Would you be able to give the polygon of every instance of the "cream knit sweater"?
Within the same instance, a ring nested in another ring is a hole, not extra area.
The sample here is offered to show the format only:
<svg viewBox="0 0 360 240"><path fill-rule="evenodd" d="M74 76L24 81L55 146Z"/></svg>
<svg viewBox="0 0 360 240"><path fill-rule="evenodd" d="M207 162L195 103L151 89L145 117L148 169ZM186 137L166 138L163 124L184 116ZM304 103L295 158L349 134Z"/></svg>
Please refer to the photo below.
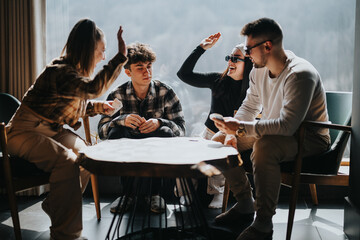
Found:
<svg viewBox="0 0 360 240"><path fill-rule="evenodd" d="M285 52L288 58L283 71L277 78L269 78L269 71L266 67L262 68L253 69L250 75L250 86L247 92L247 96L234 118L244 121L246 131L248 136L260 137L264 135L275 135L292 136L298 128L303 120L329 121L326 106L326 98L324 88L319 74L315 68L307 61L286 50ZM328 130L316 129L317 134L328 139ZM262 117L259 121L254 119L262 110Z"/></svg>

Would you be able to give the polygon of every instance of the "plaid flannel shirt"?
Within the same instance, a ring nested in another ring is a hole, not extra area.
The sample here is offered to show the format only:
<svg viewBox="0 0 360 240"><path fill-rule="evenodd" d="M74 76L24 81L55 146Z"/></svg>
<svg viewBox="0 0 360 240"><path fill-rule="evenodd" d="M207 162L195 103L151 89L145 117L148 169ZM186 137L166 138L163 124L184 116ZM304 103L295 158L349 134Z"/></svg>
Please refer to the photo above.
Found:
<svg viewBox="0 0 360 240"><path fill-rule="evenodd" d="M102 115L101 119L98 125L98 131L101 139L107 139L111 129L117 126L125 126L125 118L130 114L137 114L146 119L155 118L159 120L161 126L168 126L176 136L184 136L185 132L185 122L181 104L177 96L171 87L159 81L155 80L150 83L149 90L145 99L141 100L136 95L131 81L126 82L109 94L107 100L113 100L116 98L122 102L123 107L112 116Z"/></svg>
<svg viewBox="0 0 360 240"><path fill-rule="evenodd" d="M28 107L37 114L51 121L60 125L67 124L74 128L80 126L79 122L79 118L88 115L92 116L100 113L104 113L103 105L103 101L88 100L101 96L111 85L117 78L121 71L121 69L128 58L118 53L92 80L90 78L82 76L72 65L67 64L63 58L53 60L44 70L25 94L21 103Z"/></svg>

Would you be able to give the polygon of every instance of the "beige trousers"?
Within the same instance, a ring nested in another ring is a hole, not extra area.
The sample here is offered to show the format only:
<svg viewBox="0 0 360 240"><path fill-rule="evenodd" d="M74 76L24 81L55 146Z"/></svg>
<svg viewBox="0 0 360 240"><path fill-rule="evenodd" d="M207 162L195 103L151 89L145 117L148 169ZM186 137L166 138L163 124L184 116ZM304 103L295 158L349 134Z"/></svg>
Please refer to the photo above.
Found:
<svg viewBox="0 0 360 240"><path fill-rule="evenodd" d="M253 150L251 157L253 168L254 180L256 196L255 207L257 218L271 220L275 212L278 201L278 197L280 189L281 180L280 163L287 161L293 161L297 153L297 139L293 136L288 136L268 135L258 139L250 137L237 137L237 143L238 151L241 152L252 148ZM241 167L239 167L223 172L223 173L229 184L230 188L234 194L238 202L242 202L242 199L252 197L250 184L246 176L245 170ZM329 147L329 143L311 133L307 133L304 142L304 156L312 155L326 151ZM218 141L224 141L225 135L220 133L214 136L213 140Z"/></svg>
<svg viewBox="0 0 360 240"><path fill-rule="evenodd" d="M13 155L21 157L35 164L38 168L51 173L50 178L50 191L42 206L44 210L49 216L51 220L50 234L52 239L61 240L75 239L81 236L82 226L82 192L84 191L90 176L89 172L80 167L76 161L78 150L86 145L84 141L77 135L71 131L63 128L53 130L47 122L37 117L31 113L20 107L13 118L7 126L9 153Z"/></svg>

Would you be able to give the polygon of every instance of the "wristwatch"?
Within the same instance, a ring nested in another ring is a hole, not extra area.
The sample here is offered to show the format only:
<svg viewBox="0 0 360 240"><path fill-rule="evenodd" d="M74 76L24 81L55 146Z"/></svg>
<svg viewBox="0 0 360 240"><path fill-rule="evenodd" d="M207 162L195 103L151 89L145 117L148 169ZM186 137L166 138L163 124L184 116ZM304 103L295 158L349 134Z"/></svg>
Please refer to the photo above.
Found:
<svg viewBox="0 0 360 240"><path fill-rule="evenodd" d="M236 131L236 136L241 137L245 136L246 134L245 125L242 123L241 122L237 130Z"/></svg>

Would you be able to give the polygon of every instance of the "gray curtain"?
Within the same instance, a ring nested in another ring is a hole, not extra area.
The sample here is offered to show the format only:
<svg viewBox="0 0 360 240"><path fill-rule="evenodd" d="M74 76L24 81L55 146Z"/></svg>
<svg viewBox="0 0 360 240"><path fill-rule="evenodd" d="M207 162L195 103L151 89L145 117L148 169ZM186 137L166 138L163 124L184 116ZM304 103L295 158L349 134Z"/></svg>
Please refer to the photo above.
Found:
<svg viewBox="0 0 360 240"><path fill-rule="evenodd" d="M0 92L6 92L11 94L20 100L26 91L35 80L37 76L45 65L46 55L46 0L0 0L0 72Z"/></svg>

